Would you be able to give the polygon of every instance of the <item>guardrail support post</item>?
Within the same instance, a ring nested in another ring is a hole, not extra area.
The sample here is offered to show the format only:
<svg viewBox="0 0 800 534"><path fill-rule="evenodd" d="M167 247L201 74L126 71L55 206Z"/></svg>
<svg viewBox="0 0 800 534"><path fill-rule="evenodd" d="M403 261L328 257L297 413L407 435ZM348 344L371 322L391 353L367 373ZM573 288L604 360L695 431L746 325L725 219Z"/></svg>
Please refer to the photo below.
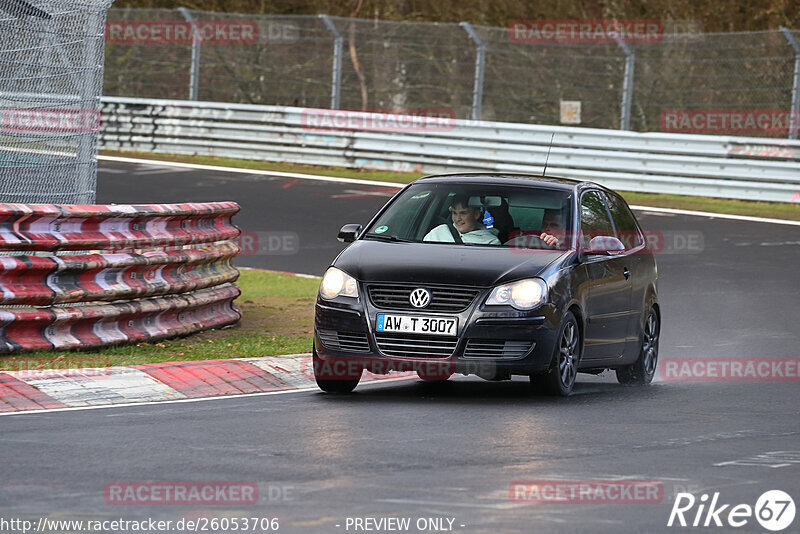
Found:
<svg viewBox="0 0 800 534"><path fill-rule="evenodd" d="M334 37L334 50L332 72L331 95L331 109L340 109L340 103L343 45L343 38L331 19L328 15L324 14L318 15L328 29Z"/></svg>
<svg viewBox="0 0 800 534"><path fill-rule="evenodd" d="M789 139L795 140L798 139L798 115L800 112L800 44L790 30L784 27L780 27L780 30L794 50L795 55L791 104L789 123Z"/></svg>
<svg viewBox="0 0 800 534"><path fill-rule="evenodd" d="M483 94L485 62L485 44L480 38L472 26L469 22L459 22L460 26L463 27L477 47L476 56L473 95L472 114L471 116L472 120L481 120L481 110Z"/></svg>
<svg viewBox="0 0 800 534"><path fill-rule="evenodd" d="M623 85L623 90L621 106L620 125L620 130L630 130L630 124L632 100L632 96L634 77L635 55L628 45L618 37L616 41L618 45L626 55Z"/></svg>
<svg viewBox="0 0 800 534"><path fill-rule="evenodd" d="M188 10L184 7L179 7L178 10L182 15L186 21L190 23L193 29L193 34L191 54L190 85L189 96L189 100L198 101L199 75L200 51L202 38L198 27Z"/></svg>

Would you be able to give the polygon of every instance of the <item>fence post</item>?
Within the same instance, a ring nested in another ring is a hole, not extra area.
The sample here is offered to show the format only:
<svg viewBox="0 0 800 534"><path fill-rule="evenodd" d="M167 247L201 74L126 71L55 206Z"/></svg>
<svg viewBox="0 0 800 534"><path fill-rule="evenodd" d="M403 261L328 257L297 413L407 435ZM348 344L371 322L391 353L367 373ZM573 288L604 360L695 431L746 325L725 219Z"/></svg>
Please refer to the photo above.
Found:
<svg viewBox="0 0 800 534"><path fill-rule="evenodd" d="M473 95L472 114L471 118L474 120L481 120L481 110L483 93L485 61L485 43L482 41L469 22L459 22L460 26L464 28L477 47L476 56Z"/></svg>
<svg viewBox="0 0 800 534"><path fill-rule="evenodd" d="M632 100L632 94L634 78L635 55L628 45L622 39L616 38L615 40L626 56L623 85L623 90L621 107L620 126L620 130L630 130L630 124Z"/></svg>
<svg viewBox="0 0 800 534"><path fill-rule="evenodd" d="M334 49L332 73L331 100L331 109L339 109L340 105L341 78L342 70L343 38L329 16L325 14L320 14L319 17L334 37Z"/></svg>
<svg viewBox="0 0 800 534"><path fill-rule="evenodd" d="M189 100L195 101L198 100L199 76L200 50L202 38L199 29L188 10L184 7L179 7L178 10L183 16L187 22L191 24L193 30L192 49L190 76L190 81Z"/></svg>
<svg viewBox="0 0 800 534"><path fill-rule="evenodd" d="M105 13L101 14L97 12L98 8L90 8L91 12L87 17L84 27L86 37L81 64L87 68L88 72L84 74L80 86L79 105L85 114L90 108L93 112L100 113L100 97L98 93L98 85L102 87L102 76L104 60L105 33L102 23L105 19ZM84 131L78 135L76 156L78 164L77 169L76 183L77 195L71 200L62 202L66 203L87 204L94 203L96 196L97 170L97 145L100 133Z"/></svg>
<svg viewBox="0 0 800 534"><path fill-rule="evenodd" d="M789 123L789 139L795 140L798 139L798 115L800 112L800 44L790 30L784 27L779 27L782 33L794 50L795 54L792 92L791 101L791 105Z"/></svg>

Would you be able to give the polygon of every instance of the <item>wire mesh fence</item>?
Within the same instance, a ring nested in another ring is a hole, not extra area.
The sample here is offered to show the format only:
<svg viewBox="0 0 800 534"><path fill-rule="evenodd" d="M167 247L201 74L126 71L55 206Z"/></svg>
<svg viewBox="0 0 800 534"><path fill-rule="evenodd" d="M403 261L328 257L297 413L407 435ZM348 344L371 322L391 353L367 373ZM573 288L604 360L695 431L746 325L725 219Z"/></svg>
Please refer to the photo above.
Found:
<svg viewBox="0 0 800 534"><path fill-rule="evenodd" d="M783 110L788 113L792 99L794 52L783 31L768 32L682 35L666 35L659 43L630 45L636 55L636 69L632 116L633 130L650 131L659 129L659 115L665 109ZM788 131L764 131L765 135L787 136Z"/></svg>
<svg viewBox="0 0 800 534"><path fill-rule="evenodd" d="M112 0L39 0L29 3L23 0L0 0L0 199L4 202L51 203L92 203L95 195L97 138L100 125L99 100L103 77L103 34L106 12Z"/></svg>
<svg viewBox="0 0 800 534"><path fill-rule="evenodd" d="M344 18L316 16L242 15L195 11L113 9L109 11L105 95L170 98L343 109L448 109L460 118L543 124L565 123L562 102L574 106L569 123L594 128L627 128L639 131L689 131L786 137L793 135L786 118L796 117L799 53L793 48L791 38L800 39L800 32L782 31L719 34L665 33L647 42L529 42L512 39L509 28L474 27L474 38L462 23L418 23ZM706 126L715 121L730 122L732 114L745 113L743 120L757 121L760 112L771 112L771 126L710 131ZM191 24L201 39L163 38L169 25ZM665 112L686 110L685 124L665 122ZM250 25L250 33L236 27ZM630 88L626 105L626 77ZM774 114L781 114L776 127Z"/></svg>
<svg viewBox="0 0 800 534"><path fill-rule="evenodd" d="M483 108L485 119L543 124L560 124L560 101L581 101L581 125L594 128L619 128L619 123L625 56L616 44L596 43L589 45L577 43L521 43L510 40L508 29L481 27L477 30L486 44L487 54L487 68Z"/></svg>

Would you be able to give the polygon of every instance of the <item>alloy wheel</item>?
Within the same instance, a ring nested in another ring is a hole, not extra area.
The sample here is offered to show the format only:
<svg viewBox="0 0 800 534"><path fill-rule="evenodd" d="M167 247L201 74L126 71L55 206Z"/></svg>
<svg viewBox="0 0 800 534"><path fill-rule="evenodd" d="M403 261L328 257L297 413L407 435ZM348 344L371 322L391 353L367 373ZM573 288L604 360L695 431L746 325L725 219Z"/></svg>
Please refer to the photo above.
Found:
<svg viewBox="0 0 800 534"><path fill-rule="evenodd" d="M645 372L649 375L654 374L656 369L658 353L658 339L659 335L658 326L658 319L654 310L651 310L644 327L643 336L643 346L642 348L644 360L644 366Z"/></svg>
<svg viewBox="0 0 800 534"><path fill-rule="evenodd" d="M565 327L560 342L560 346L558 366L558 370L562 384L567 388L571 387L575 380L577 372L576 368L577 364L577 354L578 338L576 326L573 322L568 322Z"/></svg>

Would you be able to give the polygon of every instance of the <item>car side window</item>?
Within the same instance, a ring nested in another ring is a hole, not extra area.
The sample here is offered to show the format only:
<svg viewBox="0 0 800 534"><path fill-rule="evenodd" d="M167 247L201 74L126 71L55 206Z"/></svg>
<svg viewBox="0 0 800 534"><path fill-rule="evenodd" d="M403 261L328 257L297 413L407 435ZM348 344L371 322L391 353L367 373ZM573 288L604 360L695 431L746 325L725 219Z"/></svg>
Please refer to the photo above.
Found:
<svg viewBox="0 0 800 534"><path fill-rule="evenodd" d="M606 197L618 237L625 246L626 250L638 247L644 242L634 216L627 204L619 195L607 193Z"/></svg>
<svg viewBox="0 0 800 534"><path fill-rule="evenodd" d="M589 191L582 196L581 201L581 243L583 248L587 248L592 238L600 236L615 237L614 228L602 197L597 191Z"/></svg>

